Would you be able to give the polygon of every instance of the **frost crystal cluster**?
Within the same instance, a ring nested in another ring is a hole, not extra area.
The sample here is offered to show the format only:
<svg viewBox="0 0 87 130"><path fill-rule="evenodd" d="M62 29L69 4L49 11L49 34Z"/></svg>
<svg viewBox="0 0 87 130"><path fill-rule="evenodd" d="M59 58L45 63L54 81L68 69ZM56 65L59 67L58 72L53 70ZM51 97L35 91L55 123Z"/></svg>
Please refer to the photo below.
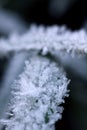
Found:
<svg viewBox="0 0 87 130"><path fill-rule="evenodd" d="M71 54L71 56L82 55L86 53L87 53L87 36L86 31L82 30L78 32L72 32L64 27L55 27L57 26L45 28L42 26L38 27L34 26L31 26L29 30L26 34L21 35L15 34L11 35L8 39L1 39L0 42L0 57L6 56L12 53L14 54L14 56L13 61L11 58L11 65L16 64L13 66L18 66L18 69L15 69L15 76L12 78L16 77L18 71L25 62L25 68L11 88L13 93L13 97L10 102L9 111L8 109L6 110L10 113L9 118L10 119L3 120L5 124L5 130L54 130L55 128L54 126L55 122L61 118L61 113L63 109L60 105L60 104L64 102L64 97L67 96L67 91L68 93L67 87L69 82L66 77L66 75L64 71L61 66L58 62L61 59L65 59L65 54ZM6 83L3 86L7 87L7 89L10 90L9 87L11 82L9 78L5 78ZM14 68L10 69L9 69L7 75L8 73L8 76L10 71L10 76L11 78L11 73ZM56 60L53 54L55 54L58 59ZM9 95L8 91L6 91L8 96ZM60 58L61 56L62 54L62 58ZM8 85L8 81L9 79L9 83ZM16 61L17 58L17 63Z"/></svg>
<svg viewBox="0 0 87 130"><path fill-rule="evenodd" d="M76 31L78 32L73 32L69 30L68 30L64 27L52 26L54 27L48 27L46 28L42 26L39 27L32 25L27 33L23 34L22 36L15 34L11 35L9 39L8 37L8 40L1 39L0 42L0 55L4 55L8 53L9 52L15 51L16 52L20 50L24 50L37 49L37 50L44 49L44 47L47 52L47 50L51 52L53 50L58 51L56 52L60 51L65 53L69 53L73 55L77 54L81 54L87 53L87 42L86 44L87 38L87 34L84 30Z"/></svg>
<svg viewBox="0 0 87 130"><path fill-rule="evenodd" d="M23 73L21 74L19 78L14 85L15 92L14 90L13 95L14 97L11 102L10 112L11 110L13 114L11 118L7 121L7 125L6 130L54 130L54 126L55 122L61 118L61 113L63 109L64 108L60 107L60 104L64 102L63 98L66 96L67 96L67 89L68 81L65 74L63 70L58 64L51 60L45 57L37 55L33 56L31 56L25 64L25 68Z"/></svg>

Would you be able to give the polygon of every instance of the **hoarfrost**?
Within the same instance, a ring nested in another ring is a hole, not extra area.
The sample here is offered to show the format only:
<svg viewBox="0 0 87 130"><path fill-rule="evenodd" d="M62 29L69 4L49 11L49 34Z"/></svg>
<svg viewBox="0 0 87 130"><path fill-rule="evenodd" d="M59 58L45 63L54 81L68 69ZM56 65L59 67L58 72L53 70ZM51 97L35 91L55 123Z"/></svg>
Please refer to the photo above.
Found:
<svg viewBox="0 0 87 130"><path fill-rule="evenodd" d="M61 113L63 109L64 108L60 107L60 104L64 102L64 97L67 96L67 86L69 82L66 77L66 75L63 69L55 62L51 59L38 55L34 55L30 57L29 58L25 64L25 68L23 72L19 77L19 79L15 81L14 86L13 84L14 91L12 91L13 95L13 96L9 110L10 111L13 113L12 117L6 121L6 126L7 124L6 130L48 130L55 130L54 125L57 120L61 119Z"/></svg>
<svg viewBox="0 0 87 130"><path fill-rule="evenodd" d="M72 56L76 54L82 54L80 55L87 53L87 32L86 34L85 30L82 30L74 32L71 31L66 29L63 25L63 27L55 26L44 28L46 27L41 26L39 27L32 25L28 31L24 34L21 36L17 34L12 34L7 40L3 39L0 40L0 55L7 55L8 52L13 51L26 50L35 49L39 50L44 48L46 54L47 50L51 52L53 50L54 50L66 53L66 52L71 54Z"/></svg>

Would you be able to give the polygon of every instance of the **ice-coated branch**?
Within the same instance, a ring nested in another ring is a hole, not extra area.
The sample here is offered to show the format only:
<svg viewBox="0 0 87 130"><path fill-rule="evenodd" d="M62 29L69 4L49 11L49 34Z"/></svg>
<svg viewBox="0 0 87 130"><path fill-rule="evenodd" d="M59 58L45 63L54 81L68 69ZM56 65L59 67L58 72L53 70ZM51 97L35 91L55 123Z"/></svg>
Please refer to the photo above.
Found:
<svg viewBox="0 0 87 130"><path fill-rule="evenodd" d="M46 28L42 26L38 27L32 25L28 31L26 33L21 36L15 34L10 36L10 38L6 40L2 39L0 41L0 55L7 55L8 52L24 50L27 50L34 49L34 48L38 50L42 49L47 51L47 50L51 52L53 50L60 51L62 53L70 53L72 55L78 54L81 55L86 53L87 55L87 33L83 30L78 31L76 32L72 32L64 27L52 26L54 27L48 27Z"/></svg>
<svg viewBox="0 0 87 130"><path fill-rule="evenodd" d="M15 81L14 86L13 84L14 91L12 91L13 98L12 98L9 110L11 112L9 115L10 119L9 119L5 121L4 119L4 122L6 126L6 130L52 130L56 129L54 127L55 122L61 118L61 113L63 109L64 108L60 107L60 104L64 102L64 97L67 96L67 86L69 82L66 77L66 75L63 69L55 62L53 60L46 57L41 56L37 54L33 55L31 55L25 63L25 67L23 72L22 73L19 77L19 79ZM10 115L11 113L11 117Z"/></svg>

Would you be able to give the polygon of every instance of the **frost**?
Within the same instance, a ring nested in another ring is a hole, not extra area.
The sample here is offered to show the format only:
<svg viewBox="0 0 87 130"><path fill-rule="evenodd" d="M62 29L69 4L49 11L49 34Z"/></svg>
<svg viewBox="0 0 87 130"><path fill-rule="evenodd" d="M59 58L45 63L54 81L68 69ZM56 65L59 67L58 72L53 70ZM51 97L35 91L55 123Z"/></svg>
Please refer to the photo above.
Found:
<svg viewBox="0 0 87 130"><path fill-rule="evenodd" d="M87 34L84 30L76 31L78 32L73 32L69 30L68 30L64 27L52 26L54 27L48 27L46 28L42 26L39 27L32 25L28 31L24 34L21 36L17 34L12 34L7 40L3 39L0 40L0 55L6 55L9 53L7 52L15 51L26 50L35 49L37 50L44 49L43 53L46 53L48 51L52 52L50 51L54 50L58 52L65 53L71 54L72 56L78 54L87 54Z"/></svg>
<svg viewBox="0 0 87 130"><path fill-rule="evenodd" d="M12 114L9 115L10 116L11 115L11 118L6 121L4 119L4 121L6 125L6 130L55 130L54 125L57 120L61 119L61 113L63 109L64 108L60 107L60 104L64 102L64 97L67 96L67 86L69 82L66 77L66 75L63 69L53 60L43 56L36 54L31 56L29 56L29 57L25 63L25 67L24 70L21 75L20 74L18 81L17 79L13 85L13 90L15 91L12 91L13 99L12 97L11 104L9 110Z"/></svg>
<svg viewBox="0 0 87 130"><path fill-rule="evenodd" d="M61 119L61 113L64 109L59 105L64 102L64 97L67 96L67 86L69 82L66 77L66 75L63 69L58 65L58 61L60 62L63 67L68 65L66 64L70 64L71 67L77 65L74 70L79 72L78 67L80 63L78 59L79 58L76 58L77 62L72 59L72 55L76 57L81 55L82 56L87 53L87 33L83 30L82 30L75 32L68 30L64 27L60 27L56 26L46 28L42 26L38 27L33 25L30 28L25 34L21 35L21 36L17 34L13 34L7 39L0 39L0 57L5 56L7 56L11 52L15 54L19 55L26 52L27 56L22 57L21 56L19 60L19 64L21 59L22 64L19 65L17 64L19 66L24 66L22 65L25 61L26 61L24 70L14 84L12 89L13 96L9 109L9 119L3 121L6 127L6 130L55 130L54 125L57 120ZM8 87L10 86L7 81L12 82L14 78L10 79L9 73L13 68L8 71L6 78L6 83L5 83ZM36 50L39 54L31 54L31 52L35 52ZM12 62L13 64L16 63L16 60L13 59ZM47 54L49 54L55 57L48 57ZM82 69L80 72L81 76L82 74ZM18 70L20 69L17 66ZM11 72L14 72L15 68L14 70ZM72 64L73 61L74 64ZM16 71L17 73L17 68ZM16 78L16 73L15 76ZM70 61L71 58L71 62Z"/></svg>
<svg viewBox="0 0 87 130"><path fill-rule="evenodd" d="M16 54L12 57L13 58L9 60L9 63L6 68L3 79L2 84L0 84L0 88L1 86L0 91L0 119L5 118L5 114L6 116L5 111L7 110L8 102L10 97L9 97L12 85L11 87L11 85L17 77L21 72L22 69L24 65L24 61L25 61L28 54L26 53L28 52L22 52L20 53L16 53L18 54L14 53ZM4 100L4 104L3 102Z"/></svg>

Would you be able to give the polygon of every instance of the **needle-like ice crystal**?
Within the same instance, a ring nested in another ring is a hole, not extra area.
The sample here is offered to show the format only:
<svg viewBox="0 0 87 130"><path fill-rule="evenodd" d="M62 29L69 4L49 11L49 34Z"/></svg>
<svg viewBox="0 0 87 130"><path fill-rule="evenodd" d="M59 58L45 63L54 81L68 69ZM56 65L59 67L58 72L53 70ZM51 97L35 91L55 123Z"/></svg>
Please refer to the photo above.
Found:
<svg viewBox="0 0 87 130"><path fill-rule="evenodd" d="M25 66L24 70L21 75L20 75L18 80L13 84L14 91L12 91L13 98L11 100L11 104L9 110L12 113L11 118L5 121L6 123L6 130L53 130L55 129L54 125L57 120L61 119L61 113L63 109L64 108L60 107L60 104L64 102L64 97L67 96L67 86L69 82L66 77L66 75L63 69L54 61L53 60L46 57L41 56L37 54L37 55L30 56L28 60L25 62Z"/></svg>

